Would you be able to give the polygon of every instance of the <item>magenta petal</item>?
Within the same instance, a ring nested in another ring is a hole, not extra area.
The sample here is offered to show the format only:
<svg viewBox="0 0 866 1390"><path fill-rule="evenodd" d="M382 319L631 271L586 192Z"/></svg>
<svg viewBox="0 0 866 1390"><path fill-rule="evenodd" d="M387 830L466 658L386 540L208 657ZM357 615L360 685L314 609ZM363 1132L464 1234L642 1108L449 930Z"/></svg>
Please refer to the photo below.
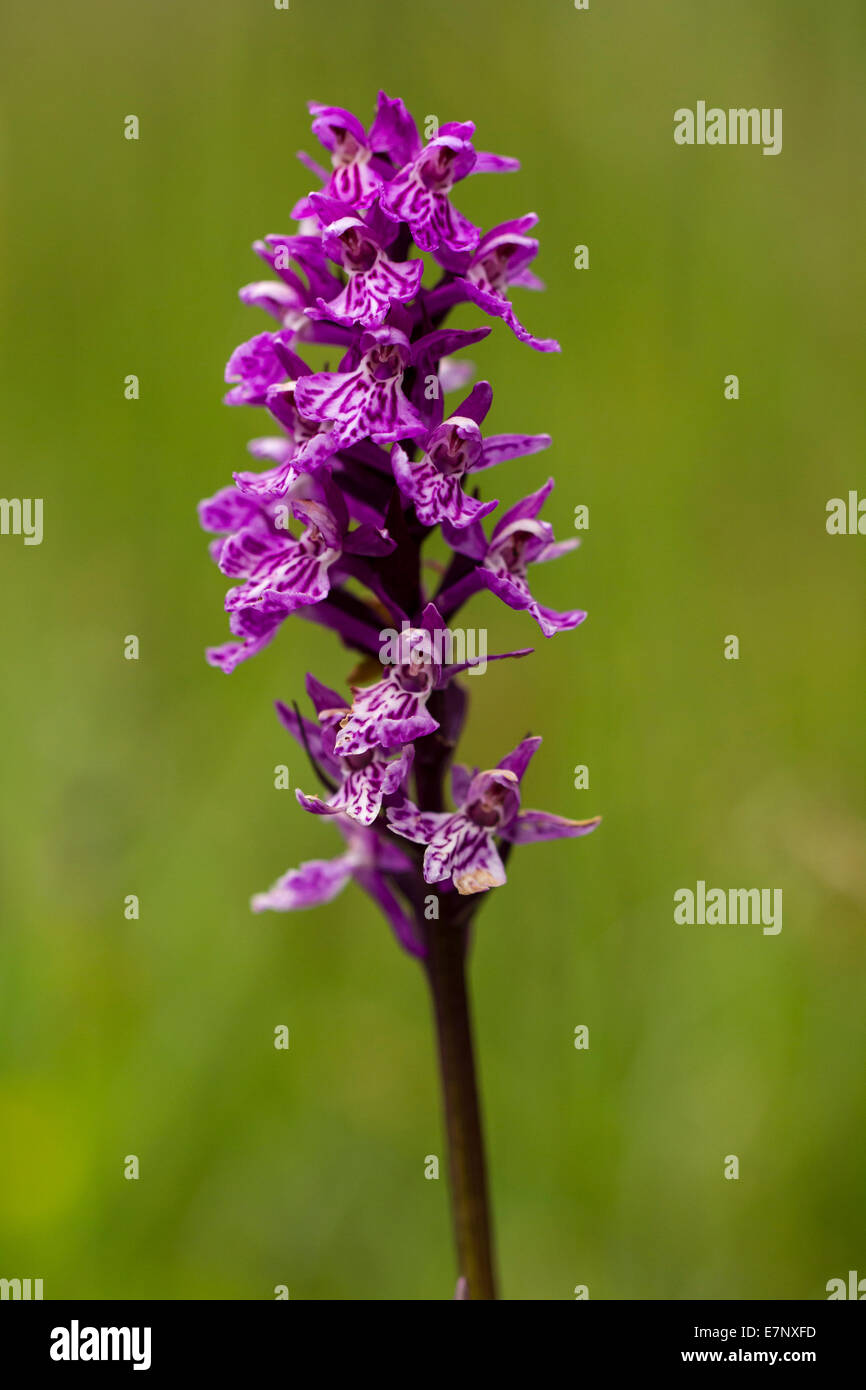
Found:
<svg viewBox="0 0 866 1390"><path fill-rule="evenodd" d="M533 562L539 563L550 561L570 552L579 547L581 541L577 538L569 538L560 542L550 542L544 545L539 553L533 557Z"/></svg>
<svg viewBox="0 0 866 1390"><path fill-rule="evenodd" d="M299 789L296 789L295 794L298 803L308 812L319 815L336 815L345 809L342 805L327 803L317 796L308 796Z"/></svg>
<svg viewBox="0 0 866 1390"><path fill-rule="evenodd" d="M362 523L344 537L342 544L344 553L373 557L377 557L392 553L396 547L396 543L380 528L367 523Z"/></svg>
<svg viewBox="0 0 866 1390"><path fill-rule="evenodd" d="M391 455L395 479L404 498L414 504L419 519L425 526L434 526L445 519L458 530L467 526L493 511L499 505L496 500L484 503L470 497L463 491L458 475L443 476L426 457L414 462L410 462L404 451L396 444Z"/></svg>
<svg viewBox="0 0 866 1390"><path fill-rule="evenodd" d="M317 680L312 674L308 673L305 679L305 689L317 713L320 717L323 712L346 707L346 701L340 694Z"/></svg>
<svg viewBox="0 0 866 1390"><path fill-rule="evenodd" d="M462 806L465 802L466 796L473 777L477 774L477 769L471 770L461 764L454 763L451 770L451 782L453 799L458 806Z"/></svg>
<svg viewBox="0 0 866 1390"><path fill-rule="evenodd" d="M443 882L450 877L452 864L455 855L465 841L472 842L488 839L488 831L472 824L461 812L454 812L441 819L433 834L426 837L427 848L424 856L423 869L425 881L429 883Z"/></svg>
<svg viewBox="0 0 866 1390"><path fill-rule="evenodd" d="M386 796L395 794L401 789L412 766L414 759L414 747L410 745L403 749L400 755L385 764L385 776L383 782L383 792Z"/></svg>
<svg viewBox="0 0 866 1390"><path fill-rule="evenodd" d="M593 831L601 821L601 816L579 821L568 819L542 811L527 810L519 812L509 826L503 827L501 834L503 838L514 844L521 844L565 838L580 837Z"/></svg>
<svg viewBox="0 0 866 1390"><path fill-rule="evenodd" d="M435 603L430 601L425 607L422 613L420 626L429 633L433 634L438 631L442 631L445 627L444 621Z"/></svg>
<svg viewBox="0 0 866 1390"><path fill-rule="evenodd" d="M225 374L226 381L234 384L225 397L225 402L229 404L263 404L269 387L284 380L287 373L275 350L275 344L281 340L289 341L291 334L262 333L242 344L233 353L226 367Z"/></svg>
<svg viewBox="0 0 866 1390"><path fill-rule="evenodd" d="M232 613L229 626L234 636L240 640L207 649L206 658L209 664L218 668L227 674L231 673L239 664L255 655L268 645L287 616L282 612L261 613L254 609L242 612Z"/></svg>
<svg viewBox="0 0 866 1390"><path fill-rule="evenodd" d="M503 885L506 881L506 872L500 856L491 836L485 834L483 838L479 835L471 838L467 836L455 852L452 862L452 882L460 895L470 895Z"/></svg>
<svg viewBox="0 0 866 1390"><path fill-rule="evenodd" d="M335 739L335 750L343 756L354 755L378 746L390 748L410 743L438 728L438 722L427 712L426 703L431 691L415 692L402 690L396 682L387 678L373 687L357 691L351 713Z"/></svg>
<svg viewBox="0 0 866 1390"><path fill-rule="evenodd" d="M381 810L383 800L386 765L378 761L373 761L364 768L349 773L334 798L334 804L341 808L350 818L366 826L372 825Z"/></svg>
<svg viewBox="0 0 866 1390"><path fill-rule="evenodd" d="M525 268L519 271L510 278L510 285L515 287L522 288L534 291L543 291L546 287L544 282L533 272L529 268Z"/></svg>
<svg viewBox="0 0 866 1390"><path fill-rule="evenodd" d="M552 441L548 434L535 435L503 434L485 438L482 447L482 461L475 466L475 471L517 458L532 455L549 447Z"/></svg>
<svg viewBox="0 0 866 1390"><path fill-rule="evenodd" d="M491 538L492 541L514 521L536 518L554 485L554 478L549 478L545 484L537 490L520 500L503 514L493 531Z"/></svg>
<svg viewBox="0 0 866 1390"><path fill-rule="evenodd" d="M488 543L483 528L480 523L476 523L467 528L461 529L452 528L446 521L443 525L443 537L451 548L459 553L479 562L484 559L488 549Z"/></svg>
<svg viewBox="0 0 866 1390"><path fill-rule="evenodd" d="M521 741L514 750L505 756L497 765L499 769L513 773L517 780L521 781L532 758L542 742L541 736L531 736Z"/></svg>
<svg viewBox="0 0 866 1390"><path fill-rule="evenodd" d="M251 902L252 911L259 912L267 910L284 911L317 906L330 901L339 894L352 874L353 860L351 852L330 860L315 860L307 862L285 874L268 891L255 895Z"/></svg>
<svg viewBox="0 0 866 1390"><path fill-rule="evenodd" d="M387 815L389 824L394 832L416 843L428 844L455 819L455 813L444 813L422 812L408 799L401 806L388 808Z"/></svg>
<svg viewBox="0 0 866 1390"><path fill-rule="evenodd" d="M333 549L340 549L344 533L348 524L348 517L344 500L340 494L340 508L339 513L330 505L308 498L298 498L292 504L292 512L296 519L301 520L320 533L326 545Z"/></svg>
<svg viewBox="0 0 866 1390"><path fill-rule="evenodd" d="M492 330L488 327L483 326L476 329L465 330L459 329L437 329L416 340L411 346L412 363L421 369L428 363L436 362L463 347L473 345L487 337Z"/></svg>
<svg viewBox="0 0 866 1390"><path fill-rule="evenodd" d="M223 572L246 575L246 582L228 592L224 603L228 612L260 606L266 611L288 613L301 606L318 602L327 596L330 588L329 569L340 555L338 550L300 541L289 535L262 540L244 533L239 533L227 542L221 555L221 568L226 565L226 548L232 543L237 548L227 557L233 567ZM240 542L245 539L248 544L240 551Z"/></svg>
<svg viewBox="0 0 866 1390"><path fill-rule="evenodd" d="M476 824L457 812L432 840L425 854L424 873L427 882L438 882L449 877L460 895L469 895L502 885L506 880L505 871L489 830Z"/></svg>
<svg viewBox="0 0 866 1390"><path fill-rule="evenodd" d="M521 611L529 609L534 602L525 577L504 572L494 573L483 567L479 576L484 583L496 596L513 609Z"/></svg>
<svg viewBox="0 0 866 1390"><path fill-rule="evenodd" d="M238 294L241 301L251 306L261 308L273 317L284 327L297 331L303 326L305 318L305 308L307 296L301 291L283 281L257 281L242 287Z"/></svg>
<svg viewBox="0 0 866 1390"><path fill-rule="evenodd" d="M386 154L398 168L413 160L421 150L421 144L415 121L400 98L390 98L381 90L378 95L377 112L369 136L370 147L376 152Z"/></svg>
<svg viewBox="0 0 866 1390"><path fill-rule="evenodd" d="M312 129L315 135L328 150L333 152L337 149L344 132L348 133L360 147L365 147L367 143L366 132L360 120L351 112L346 109L314 101L308 101L308 109L313 118Z"/></svg>
<svg viewBox="0 0 866 1390"><path fill-rule="evenodd" d="M260 506L254 501L244 496L236 487L228 486L213 496L199 503L198 511L201 527L208 532L218 534L232 533L250 524L260 513Z"/></svg>
<svg viewBox="0 0 866 1390"><path fill-rule="evenodd" d="M304 474L296 465L293 458L285 461L273 468L259 473L247 470L236 472L233 476L238 490L251 498L259 498L263 502L276 501L288 497Z"/></svg>
<svg viewBox="0 0 866 1390"><path fill-rule="evenodd" d="M247 450L253 457L270 461L275 464L283 464L289 461L296 447L294 440L281 436L263 436L251 439L247 445Z"/></svg>
<svg viewBox="0 0 866 1390"><path fill-rule="evenodd" d="M475 284L469 278L462 278L461 284L469 298L487 313L503 320L519 340L532 347L537 351L548 353L561 351L560 343L553 339L540 339L531 334L520 322L510 301L500 294L484 289Z"/></svg>
<svg viewBox="0 0 866 1390"><path fill-rule="evenodd" d="M528 610L538 623L544 635L550 637L561 631L573 630L585 621L587 614L584 610L569 610L560 612L533 602Z"/></svg>
<svg viewBox="0 0 866 1390"><path fill-rule="evenodd" d="M468 395L454 411L454 415L472 420L480 427L489 412L492 403L493 393L489 381L479 381Z"/></svg>
<svg viewBox="0 0 866 1390"><path fill-rule="evenodd" d="M406 167L383 189L381 196L382 208L395 220L409 223L415 243L423 250L434 253L442 244L449 252L473 251L478 242L480 231L452 206L446 191L429 187L424 181L421 165L426 156L425 150L414 164Z"/></svg>
<svg viewBox="0 0 866 1390"><path fill-rule="evenodd" d="M327 302L319 297L315 309L308 310L311 318L326 317L347 325L377 326L383 324L394 302L407 302L417 295L423 271L423 263L419 258L400 263L392 262L381 253L370 271L351 273L347 284L339 295Z"/></svg>
<svg viewBox="0 0 866 1390"><path fill-rule="evenodd" d="M477 152L475 163L472 170L472 174L490 172L494 173L513 172L520 169L520 161L515 158L502 156L487 152Z"/></svg>
<svg viewBox="0 0 866 1390"><path fill-rule="evenodd" d="M335 167L324 190L325 195L341 202L354 209L363 210L370 207L380 193L383 185L382 179L370 158L370 151L360 150L351 162Z"/></svg>
<svg viewBox="0 0 866 1390"><path fill-rule="evenodd" d="M286 535L278 535L271 528L263 511L259 510L250 523L227 537L221 550L219 564L222 573L228 577L237 578L246 578L271 557L276 557L282 554L287 542L294 539Z"/></svg>
<svg viewBox="0 0 866 1390"><path fill-rule="evenodd" d="M240 663L254 655L260 650L264 643L257 645L237 641L228 642L218 646L207 648L205 654L208 664L221 670L226 674L230 674Z"/></svg>
<svg viewBox="0 0 866 1390"><path fill-rule="evenodd" d="M376 379L367 358L355 372L317 373L298 382L295 395L299 410L307 419L334 422L333 438L341 449L347 447L369 435L377 442L387 442L406 437L417 437L426 432L427 425L402 392L402 370L396 370L393 375L384 379Z"/></svg>
<svg viewBox="0 0 866 1390"><path fill-rule="evenodd" d="M474 249L477 244L480 230L454 206L446 196L440 195L435 199L430 220L430 234L434 239L434 244L425 248L434 253L440 244L457 253Z"/></svg>

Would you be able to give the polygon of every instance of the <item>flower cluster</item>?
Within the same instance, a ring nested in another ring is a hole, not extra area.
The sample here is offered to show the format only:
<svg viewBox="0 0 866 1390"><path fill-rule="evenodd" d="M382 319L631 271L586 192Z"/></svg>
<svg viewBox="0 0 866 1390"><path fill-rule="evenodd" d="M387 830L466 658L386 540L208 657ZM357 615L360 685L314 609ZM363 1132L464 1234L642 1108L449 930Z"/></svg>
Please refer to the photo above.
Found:
<svg viewBox="0 0 866 1390"><path fill-rule="evenodd" d="M558 351L556 341L535 337L516 316L509 290L543 288L530 267L538 249L532 213L481 232L452 203L454 187L471 174L515 170L517 161L475 150L472 123L442 123L424 141L403 102L381 93L370 129L344 109L311 102L312 130L330 156L330 169L301 154L319 186L294 206L295 233L268 236L253 245L273 277L244 286L240 299L269 313L276 325L239 346L226 365L227 403L264 407L280 429L248 446L263 471L238 471L232 484L200 504L200 524L213 535L211 557L233 584L226 597L231 640L207 652L209 662L227 672L265 648L291 613L327 626L362 657L358 682L346 696L306 678L315 721L280 703L278 717L303 747L325 795L296 794L306 812L333 818L347 845L338 859L308 862L253 899L253 909L291 909L328 901L352 877L378 902L406 949L424 955L425 895L432 884L452 903L505 882L505 847L530 841L582 835L597 825L520 808L520 783L540 739L527 737L491 771L452 768L453 811L444 809L443 780L466 715L467 696L457 676L473 663L445 660L437 641L464 602L483 587L533 618L545 636L576 627L586 615L580 610L557 612L535 601L527 569L571 549L577 541L555 542L551 525L539 517L553 481L508 508L487 532L484 522L499 502L480 500L476 474L549 447L550 436L483 432L494 394L485 380L468 389L474 368L454 355L488 335L490 324L467 330L442 327L450 309L469 303L539 352ZM452 552L432 594L422 584L422 546L437 526ZM382 621L402 630L399 660L382 657ZM313 370L300 353L324 349L339 353L337 370ZM446 416L443 397L463 388L464 400Z"/></svg>

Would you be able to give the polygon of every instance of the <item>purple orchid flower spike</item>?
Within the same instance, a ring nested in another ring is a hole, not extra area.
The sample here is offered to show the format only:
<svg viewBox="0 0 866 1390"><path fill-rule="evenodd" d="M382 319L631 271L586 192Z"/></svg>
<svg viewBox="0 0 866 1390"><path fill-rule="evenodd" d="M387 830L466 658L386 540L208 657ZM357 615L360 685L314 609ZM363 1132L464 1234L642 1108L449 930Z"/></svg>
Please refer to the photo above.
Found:
<svg viewBox="0 0 866 1390"><path fill-rule="evenodd" d="M505 460L533 454L549 446L551 436L501 435L483 439L480 427L492 403L492 391L488 382L480 382L449 419L431 431L422 443L423 453L419 460L413 462L399 444L393 446L391 458L394 475L403 497L414 505L419 520L429 527L445 521L457 530L478 521L499 506L497 501L482 502L465 494L461 482L467 475L489 468Z"/></svg>
<svg viewBox="0 0 866 1390"><path fill-rule="evenodd" d="M413 745L402 748L396 757L389 758L379 746L354 756L340 757L334 747L336 729L349 712L340 695L307 676L307 692L316 709L320 726L317 738L311 738L310 729L306 727L302 734L297 715L278 702L277 709L281 721L299 741L304 741L324 772L338 781L338 786L327 801L296 791L296 799L305 810L320 815L342 814L368 827L375 822L386 799L403 790L414 756Z"/></svg>
<svg viewBox="0 0 866 1390"><path fill-rule="evenodd" d="M472 895L506 883L506 872L495 843L495 836L512 844L586 835L600 823L600 817L578 822L544 812L520 810L520 782L531 757L541 742L541 738L527 738L493 770L469 774L465 768L456 768L453 780L458 809L451 813L424 813L408 801L387 811L388 822L397 834L427 846L422 867L426 883L438 883L449 879L460 895Z"/></svg>
<svg viewBox="0 0 866 1390"><path fill-rule="evenodd" d="M280 431L256 437L248 447L262 471L243 470L198 508L214 563L235 582L225 599L231 640L206 652L209 663L227 673L269 648L291 615L326 627L359 664L338 690L306 677L314 719L278 702L279 719L301 746L322 789L295 792L300 808L335 825L346 841L343 854L302 863L252 900L254 911L285 911L329 902L354 880L375 904L406 951L422 960L433 998L441 1061L460 1268L456 1297L474 1300L496 1297L465 975L473 919L488 889L505 884L505 863L513 845L585 835L599 824L521 808L521 780L540 739L526 738L494 768L478 771L453 763L470 705L464 674L482 675L490 662L529 656L530 648L475 656L477 629L450 626L466 601L488 588L512 608L529 612L547 636L578 625L586 614L543 607L529 590L528 567L571 550L578 541L558 542L540 513L553 481L504 510L487 538L481 521L500 505L481 493L481 474L500 463L534 454L551 444L548 434L484 434L493 391L457 353L491 334L490 323L456 330L444 321L457 305L503 321L520 340L545 353L559 349L555 340L533 337L518 319L508 297L512 288L542 288L531 268L537 249L534 214L500 222L483 233L451 204L452 191L469 174L514 170L517 161L475 151L473 124L451 121L422 136L402 101L380 92L370 128L344 107L310 103L314 131L330 156L330 169L302 155L318 186L294 207L295 228L252 243L273 276L244 286L241 300L268 313L273 325L237 347L226 368L227 403L266 410ZM443 564L424 552L434 527L451 553ZM318 371L305 359L310 347L335 349ZM423 252L431 253L442 273L427 286ZM445 810L444 786L451 768L454 810ZM425 588L431 569L440 575L432 603ZM465 397L454 409L443 402L452 389Z"/></svg>

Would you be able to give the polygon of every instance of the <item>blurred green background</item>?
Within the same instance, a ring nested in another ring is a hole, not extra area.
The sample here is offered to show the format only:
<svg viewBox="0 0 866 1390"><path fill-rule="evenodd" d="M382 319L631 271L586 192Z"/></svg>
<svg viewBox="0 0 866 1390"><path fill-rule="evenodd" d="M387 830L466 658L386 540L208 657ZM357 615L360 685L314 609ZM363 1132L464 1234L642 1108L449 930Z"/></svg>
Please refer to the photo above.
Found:
<svg viewBox="0 0 866 1390"><path fill-rule="evenodd" d="M471 611L495 650L534 642L537 655L474 679L465 757L488 766L530 729L546 737L526 785L527 804L606 821L590 840L524 848L478 920L473 983L504 1297L567 1300L581 1282L594 1298L824 1298L827 1279L866 1266L864 1223L864 550L866 539L825 534L825 502L866 483L863 466L865 15L861 1L757 0L519 4L449 0L434 6L233 0L49 1L6 9L2 47L2 495L45 498L44 544L0 537L3 610L0 1024L0 1275L44 1278L46 1297L270 1298L277 1283L308 1299L450 1298L455 1279L445 1183L423 1180L424 1155L444 1153L425 982L356 887L316 913L252 918L247 899L293 864L337 850L337 835L272 786L276 763L310 789L302 756L277 724L270 702L299 696L305 669L340 684L352 663L327 634L301 622L229 679L204 665L203 646L225 640L224 582L208 559L194 504L229 480L262 416L221 406L223 363L236 343L269 325L235 291L262 273L252 238L290 228L289 209L310 183L294 152L314 149L306 99L345 104L369 121L378 87L403 96L418 118L475 119L479 146L521 157L522 173L464 183L454 201L482 225L537 210L546 295L520 295L517 311L534 332L561 338L561 357L536 356L500 327L470 354L495 387L493 428L552 432L551 451L499 469L497 494L507 502L556 474L550 516L567 536L576 503L591 507L581 551L535 574L543 601L590 610L585 628L546 643L529 619L482 597ZM676 147L672 112L697 103L784 108L784 152ZM783 887L784 929L674 927L672 893L702 878L712 885ZM740 636L740 661L722 659L727 633ZM726 374L740 375L741 400L723 399ZM124 400L126 374L140 375L141 400ZM573 269L575 244L590 246L590 270ZM123 919L128 893L141 896L141 920ZM292 1029L288 1054L272 1047L279 1023ZM140 661L122 659L128 633L140 636ZM140 1181L122 1178L128 1153L140 1156ZM726 1154L739 1155L740 1181L723 1179ZM589 1025L590 1050L573 1049L575 1025ZM577 763L590 766L590 790L573 789ZM122 138L129 113L140 117L140 141Z"/></svg>

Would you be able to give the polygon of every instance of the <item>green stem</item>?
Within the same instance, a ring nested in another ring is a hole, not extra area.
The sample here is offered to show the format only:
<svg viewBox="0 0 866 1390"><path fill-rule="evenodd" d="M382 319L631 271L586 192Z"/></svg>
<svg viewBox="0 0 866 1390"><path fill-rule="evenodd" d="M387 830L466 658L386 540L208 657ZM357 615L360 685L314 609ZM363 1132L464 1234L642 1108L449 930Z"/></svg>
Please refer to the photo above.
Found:
<svg viewBox="0 0 866 1390"><path fill-rule="evenodd" d="M484 1147L466 976L466 953L469 925L446 921L426 924L429 954L425 964L433 1001L446 1126L453 1217L460 1276L465 1277L469 1300L495 1300L496 1292Z"/></svg>

